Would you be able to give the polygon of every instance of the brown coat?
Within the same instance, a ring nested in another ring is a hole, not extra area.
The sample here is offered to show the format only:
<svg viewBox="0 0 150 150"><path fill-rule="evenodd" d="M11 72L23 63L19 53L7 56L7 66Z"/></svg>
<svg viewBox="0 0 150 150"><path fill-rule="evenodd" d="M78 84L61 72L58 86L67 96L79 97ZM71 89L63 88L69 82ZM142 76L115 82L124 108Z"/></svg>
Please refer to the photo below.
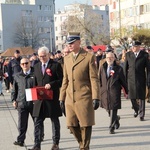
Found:
<svg viewBox="0 0 150 150"><path fill-rule="evenodd" d="M67 56L64 58L64 74L62 86L59 99L65 101L66 113L67 122L67 126L78 126L78 122L82 128L84 126L91 126L95 124L93 104L92 103L92 99L99 99L99 82L97 73L97 69L95 63L95 56L92 54L87 53L87 52L82 49L79 54L74 63L73 60L72 52Z"/></svg>

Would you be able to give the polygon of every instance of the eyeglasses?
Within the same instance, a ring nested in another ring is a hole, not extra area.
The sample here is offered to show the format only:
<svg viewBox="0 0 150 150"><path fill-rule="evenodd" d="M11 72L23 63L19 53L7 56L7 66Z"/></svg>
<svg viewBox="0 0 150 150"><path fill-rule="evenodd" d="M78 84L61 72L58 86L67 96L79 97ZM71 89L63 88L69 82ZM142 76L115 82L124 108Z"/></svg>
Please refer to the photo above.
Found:
<svg viewBox="0 0 150 150"><path fill-rule="evenodd" d="M30 63L28 62L23 62L25 63L21 63L21 65L28 65Z"/></svg>

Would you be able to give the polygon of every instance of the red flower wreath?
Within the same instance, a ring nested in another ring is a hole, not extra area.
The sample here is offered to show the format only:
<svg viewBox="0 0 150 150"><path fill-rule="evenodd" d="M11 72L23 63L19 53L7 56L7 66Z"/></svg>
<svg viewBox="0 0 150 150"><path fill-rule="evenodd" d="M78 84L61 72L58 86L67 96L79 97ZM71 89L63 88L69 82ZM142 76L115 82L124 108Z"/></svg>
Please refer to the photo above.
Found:
<svg viewBox="0 0 150 150"><path fill-rule="evenodd" d="M49 76L52 76L52 73L50 69L48 68L47 67L46 72Z"/></svg>

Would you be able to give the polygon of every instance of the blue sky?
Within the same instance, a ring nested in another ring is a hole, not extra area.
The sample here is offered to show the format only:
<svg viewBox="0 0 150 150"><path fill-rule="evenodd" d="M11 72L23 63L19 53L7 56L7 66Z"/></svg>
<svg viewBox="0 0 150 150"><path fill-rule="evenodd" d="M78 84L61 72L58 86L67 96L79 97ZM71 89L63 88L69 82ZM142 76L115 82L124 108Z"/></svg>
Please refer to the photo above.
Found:
<svg viewBox="0 0 150 150"><path fill-rule="evenodd" d="M91 0L55 0L56 11L61 10L63 10L65 5L72 4L76 2L84 4L91 4Z"/></svg>

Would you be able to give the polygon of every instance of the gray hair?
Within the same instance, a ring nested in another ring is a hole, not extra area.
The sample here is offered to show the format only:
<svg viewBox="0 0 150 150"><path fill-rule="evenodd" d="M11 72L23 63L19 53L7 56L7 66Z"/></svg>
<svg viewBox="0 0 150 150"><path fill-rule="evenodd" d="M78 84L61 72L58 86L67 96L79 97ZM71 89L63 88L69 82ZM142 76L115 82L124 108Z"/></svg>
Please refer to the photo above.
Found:
<svg viewBox="0 0 150 150"><path fill-rule="evenodd" d="M108 52L107 51L106 56L109 55L110 55L115 58L115 54L112 52Z"/></svg>
<svg viewBox="0 0 150 150"><path fill-rule="evenodd" d="M49 54L49 49L45 46L41 47L38 49L38 54L42 52L47 53L45 54Z"/></svg>

